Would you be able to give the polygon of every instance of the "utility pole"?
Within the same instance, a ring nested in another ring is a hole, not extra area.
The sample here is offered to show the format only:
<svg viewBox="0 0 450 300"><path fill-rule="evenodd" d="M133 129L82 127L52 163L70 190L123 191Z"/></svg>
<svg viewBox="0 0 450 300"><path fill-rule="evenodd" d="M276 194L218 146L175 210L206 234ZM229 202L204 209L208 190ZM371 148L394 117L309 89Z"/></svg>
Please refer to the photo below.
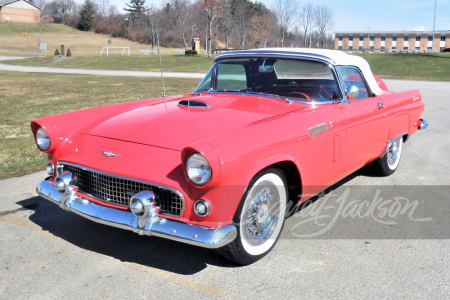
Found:
<svg viewBox="0 0 450 300"><path fill-rule="evenodd" d="M434 15L433 28L433 32L432 47L432 52L434 52L434 47L435 31L436 15L437 0L435 0Z"/></svg>
<svg viewBox="0 0 450 300"><path fill-rule="evenodd" d="M435 28L436 18L436 14L437 0L435 0L434 15L433 30L433 38L434 36Z"/></svg>

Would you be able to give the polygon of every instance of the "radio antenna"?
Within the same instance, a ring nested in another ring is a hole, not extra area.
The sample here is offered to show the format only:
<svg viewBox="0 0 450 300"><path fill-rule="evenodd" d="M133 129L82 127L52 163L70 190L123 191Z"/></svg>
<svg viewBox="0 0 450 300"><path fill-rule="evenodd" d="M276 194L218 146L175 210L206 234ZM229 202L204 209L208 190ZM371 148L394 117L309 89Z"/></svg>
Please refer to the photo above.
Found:
<svg viewBox="0 0 450 300"><path fill-rule="evenodd" d="M163 73L162 63L161 52L159 37L159 35L157 31L157 36L158 48L160 64L161 75L163 91L163 95L161 96L165 97L167 96L165 91L165 87Z"/></svg>

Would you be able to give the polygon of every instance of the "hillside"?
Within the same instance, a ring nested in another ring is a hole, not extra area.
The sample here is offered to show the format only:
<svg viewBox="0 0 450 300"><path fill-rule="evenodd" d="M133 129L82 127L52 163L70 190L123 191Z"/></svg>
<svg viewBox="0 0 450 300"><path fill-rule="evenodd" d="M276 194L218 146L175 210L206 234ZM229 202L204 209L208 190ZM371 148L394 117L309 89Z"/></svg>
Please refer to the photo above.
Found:
<svg viewBox="0 0 450 300"><path fill-rule="evenodd" d="M150 45L144 45L124 39L118 38L112 38L107 35L92 33L94 32L83 32L65 25L59 24L49 24L42 34L42 43L47 43L47 56L53 55L55 49L60 47L60 45L65 45L66 50L70 46L73 56L88 55L98 55L104 46L108 46L108 39L112 40L111 46L116 46L129 47L133 54L137 54L137 49L151 49ZM21 37L22 33L28 33L28 42L29 48L37 49L39 37L39 28L37 24L31 23L0 23L0 54L21 55L37 55L36 51L26 51L27 47L27 37ZM122 50L114 50L114 53L120 54ZM22 50L14 49L10 48L22 48Z"/></svg>

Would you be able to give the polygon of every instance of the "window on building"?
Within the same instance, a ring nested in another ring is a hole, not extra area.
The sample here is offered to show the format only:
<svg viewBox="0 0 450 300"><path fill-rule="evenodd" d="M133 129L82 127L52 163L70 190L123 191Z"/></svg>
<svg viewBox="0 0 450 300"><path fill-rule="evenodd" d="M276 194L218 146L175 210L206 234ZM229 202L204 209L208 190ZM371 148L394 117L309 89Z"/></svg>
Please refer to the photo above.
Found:
<svg viewBox="0 0 450 300"><path fill-rule="evenodd" d="M440 51L442 52L445 48L446 47L440 47Z"/></svg>
<svg viewBox="0 0 450 300"><path fill-rule="evenodd" d="M407 35L404 36L404 41L408 42L409 40L409 36Z"/></svg>
<svg viewBox="0 0 450 300"><path fill-rule="evenodd" d="M384 53L385 51L385 47L383 45L381 48L381 52Z"/></svg>
<svg viewBox="0 0 450 300"><path fill-rule="evenodd" d="M397 37L398 36L394 35L393 34L392 41L397 41Z"/></svg>
<svg viewBox="0 0 450 300"><path fill-rule="evenodd" d="M350 35L349 37L349 41L353 41L353 35Z"/></svg>
<svg viewBox="0 0 450 300"><path fill-rule="evenodd" d="M433 47L428 47L428 51L431 52L433 51Z"/></svg>
<svg viewBox="0 0 450 300"><path fill-rule="evenodd" d="M409 49L410 48L406 46L402 48L404 49L402 50L404 50L408 51Z"/></svg>
<svg viewBox="0 0 450 300"><path fill-rule="evenodd" d="M446 36L445 35L441 35L441 41L446 41Z"/></svg>
<svg viewBox="0 0 450 300"><path fill-rule="evenodd" d="M374 35L370 35L370 41L374 41Z"/></svg>
<svg viewBox="0 0 450 300"><path fill-rule="evenodd" d="M359 46L359 50L363 50L363 46Z"/></svg>
<svg viewBox="0 0 450 300"><path fill-rule="evenodd" d="M353 46L349 46L349 50L353 50Z"/></svg>
<svg viewBox="0 0 450 300"><path fill-rule="evenodd" d="M359 38L359 40L363 41L364 39L364 35L360 35Z"/></svg>
<svg viewBox="0 0 450 300"><path fill-rule="evenodd" d="M420 41L420 35L416 35L416 41Z"/></svg>
<svg viewBox="0 0 450 300"><path fill-rule="evenodd" d="M338 46L338 50L342 50L344 48L342 46Z"/></svg>
<svg viewBox="0 0 450 300"><path fill-rule="evenodd" d="M339 41L342 41L343 40L343 36L341 35L339 35Z"/></svg>
<svg viewBox="0 0 450 300"><path fill-rule="evenodd" d="M420 51L420 47L415 47L416 52L417 51Z"/></svg>
<svg viewBox="0 0 450 300"><path fill-rule="evenodd" d="M386 36L382 35L381 37L381 41L385 41L386 40Z"/></svg>
<svg viewBox="0 0 450 300"><path fill-rule="evenodd" d="M392 50L396 50L396 47L394 46L393 45Z"/></svg>
<svg viewBox="0 0 450 300"><path fill-rule="evenodd" d="M433 35L429 35L428 37L428 41L433 41L434 39Z"/></svg>

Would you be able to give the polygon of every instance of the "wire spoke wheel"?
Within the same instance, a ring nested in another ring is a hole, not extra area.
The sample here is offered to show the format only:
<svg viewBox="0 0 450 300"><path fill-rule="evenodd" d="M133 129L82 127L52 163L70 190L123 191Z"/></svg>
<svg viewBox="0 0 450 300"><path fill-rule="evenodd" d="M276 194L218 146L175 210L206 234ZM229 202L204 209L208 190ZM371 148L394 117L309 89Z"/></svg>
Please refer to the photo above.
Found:
<svg viewBox="0 0 450 300"><path fill-rule="evenodd" d="M280 235L284 224L286 212L286 205L288 197L287 187L284 175L280 170L271 168L260 172L250 183L246 193L243 196L241 208L237 211L236 215L238 231L238 236L234 241L220 250L220 253L228 259L241 264L249 264L254 262L266 255L275 245Z"/></svg>

